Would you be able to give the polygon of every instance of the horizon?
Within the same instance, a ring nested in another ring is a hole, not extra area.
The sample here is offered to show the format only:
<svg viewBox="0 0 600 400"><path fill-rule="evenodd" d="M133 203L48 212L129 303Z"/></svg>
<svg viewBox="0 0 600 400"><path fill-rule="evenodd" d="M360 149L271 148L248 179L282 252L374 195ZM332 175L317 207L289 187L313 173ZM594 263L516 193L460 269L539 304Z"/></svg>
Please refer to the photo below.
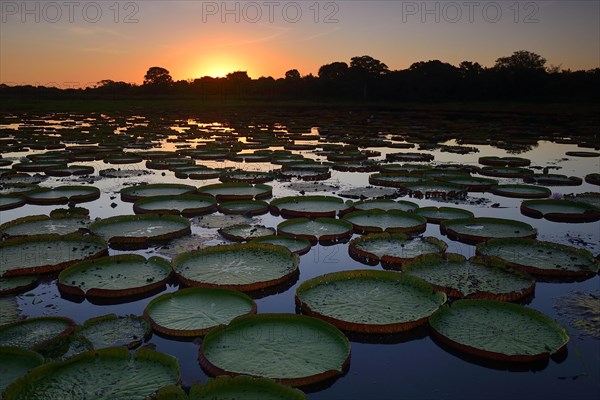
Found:
<svg viewBox="0 0 600 400"><path fill-rule="evenodd" d="M600 67L600 3L595 1L464 2L414 1L383 2L349 1L274 2L152 1L70 2L2 1L0 47L0 82L9 86L24 85L88 88L103 80L121 81L140 85L149 67L157 66L167 69L175 81L195 79L207 76L218 78L235 71L246 71L251 78L267 77L282 78L287 70L296 69L304 76L317 73L320 66L338 61L349 63L351 57L368 55L385 63L391 71L407 69L414 62L437 60L457 66L462 61L478 62L485 67L492 67L498 58L508 56L519 50L531 51L547 59L547 66L573 70L589 70Z"/></svg>

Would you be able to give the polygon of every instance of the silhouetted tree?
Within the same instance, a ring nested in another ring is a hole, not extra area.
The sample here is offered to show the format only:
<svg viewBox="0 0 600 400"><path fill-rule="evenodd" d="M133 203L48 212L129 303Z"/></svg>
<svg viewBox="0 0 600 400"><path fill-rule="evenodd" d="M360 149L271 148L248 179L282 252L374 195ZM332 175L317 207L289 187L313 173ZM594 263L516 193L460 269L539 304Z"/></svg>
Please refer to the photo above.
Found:
<svg viewBox="0 0 600 400"><path fill-rule="evenodd" d="M513 55L506 57L501 57L497 59L494 68L499 69L526 70L533 70L544 71L546 59L535 53L523 50L513 52Z"/></svg>
<svg viewBox="0 0 600 400"><path fill-rule="evenodd" d="M350 67L354 72L365 76L374 77L380 76L385 74L389 72L389 69L387 65L381 62L381 61L365 55L366 56L359 56L351 58L351 62Z"/></svg>
<svg viewBox="0 0 600 400"><path fill-rule="evenodd" d="M301 78L300 72L296 69L291 69L293 70L288 70L285 74L285 79L288 80L300 80Z"/></svg>
<svg viewBox="0 0 600 400"><path fill-rule="evenodd" d="M164 68L160 67L150 67L144 77L144 85L148 85L158 87L164 87L172 85L173 80L168 70Z"/></svg>
<svg viewBox="0 0 600 400"><path fill-rule="evenodd" d="M332 81L344 79L347 77L348 71L348 64L344 62L335 62L321 66L318 72L319 78Z"/></svg>

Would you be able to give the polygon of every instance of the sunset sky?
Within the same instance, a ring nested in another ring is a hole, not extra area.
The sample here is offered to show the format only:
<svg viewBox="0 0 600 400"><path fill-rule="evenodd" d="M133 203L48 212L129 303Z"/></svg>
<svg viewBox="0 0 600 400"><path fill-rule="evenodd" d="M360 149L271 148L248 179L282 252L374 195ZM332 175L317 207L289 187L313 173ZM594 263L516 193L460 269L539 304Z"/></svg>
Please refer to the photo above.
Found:
<svg viewBox="0 0 600 400"><path fill-rule="evenodd" d="M465 60L476 61L485 66L492 66L497 58L510 55L517 50L527 50L540 54L548 60L547 65L555 65L574 70L600 68L600 1L415 1L258 1L254 2L168 1L28 1L1 1L2 15L0 34L0 82L8 84L31 84L64 87L86 87L104 79L141 84L148 67L159 66L168 69L175 80L224 75L235 70L247 71L253 79L262 76L283 77L287 70L298 69L302 75L317 74L319 66L336 61L350 62L352 56L369 55L384 62L393 70L408 68L413 62L437 59L456 65Z"/></svg>

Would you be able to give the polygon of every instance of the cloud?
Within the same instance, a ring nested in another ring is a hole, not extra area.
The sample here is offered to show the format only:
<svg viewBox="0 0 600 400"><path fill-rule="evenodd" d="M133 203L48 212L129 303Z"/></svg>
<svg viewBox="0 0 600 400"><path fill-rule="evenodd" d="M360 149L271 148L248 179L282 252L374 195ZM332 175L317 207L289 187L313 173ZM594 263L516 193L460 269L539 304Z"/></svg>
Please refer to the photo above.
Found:
<svg viewBox="0 0 600 400"><path fill-rule="evenodd" d="M340 30L340 27L336 26L334 28L327 31L322 32L306 37L297 40L297 42L305 42L314 40L331 34L335 32Z"/></svg>

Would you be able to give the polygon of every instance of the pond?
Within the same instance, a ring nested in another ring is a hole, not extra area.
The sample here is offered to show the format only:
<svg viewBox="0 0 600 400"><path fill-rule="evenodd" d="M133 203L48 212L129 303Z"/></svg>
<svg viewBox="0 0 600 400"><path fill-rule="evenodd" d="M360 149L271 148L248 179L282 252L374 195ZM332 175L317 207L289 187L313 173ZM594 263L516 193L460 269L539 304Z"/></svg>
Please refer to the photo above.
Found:
<svg viewBox="0 0 600 400"><path fill-rule="evenodd" d="M413 202L420 207L452 207L470 211L477 218L497 218L523 221L537 230L537 239L587 250L597 257L600 253L600 221L568 223L530 217L520 212L523 198L495 195L489 187L447 192L438 190L409 196L402 183L371 187L368 177L380 171L379 165L408 164L406 170L444 169L445 174L470 172L473 177L490 178L479 173L481 157L520 157L531 161L519 174L558 174L582 179L578 185L563 181L547 186L554 200L589 192L598 193L599 187L584 180L587 175L600 172L597 121L498 115L487 118L466 114L451 115L419 112L325 110L247 111L237 110L212 116L207 113L162 115L158 113L91 113L3 114L0 123L0 161L7 165L0 168L2 173L16 163L58 160L69 151L68 165L94 167L94 174L46 177L35 185L46 188L75 185L99 188L101 197L77 204L88 209L91 220L134 214L134 202L122 200L120 190L139 184L183 184L197 187L221 183L213 174L201 173L203 169L253 171L261 174L239 174L242 179L259 177L272 188L272 198L257 186L249 194L265 201L294 196L329 196L342 198L327 217L342 218L351 199L340 195L361 193L359 188L370 187L363 197L380 196ZM571 335L566 354L537 364L502 364L461 353L433 339L427 324L405 333L375 335L348 333L351 349L350 363L342 376L302 388L310 399L417 399L596 398L600 390L600 344L597 300L600 295L600 278L597 274L578 279L537 279L533 295L520 303L557 321ZM88 319L108 314L141 316L150 300L179 288L175 279L147 295L122 299L91 299L67 295L58 290L56 274L44 275L37 286L14 296L23 317L65 316L82 325ZM299 257L298 273L283 285L250 293L259 313L300 313L294 298L299 284L328 273L365 269L382 270L382 265L365 265L349 254L349 240L362 236L354 233L352 237L317 243ZM211 214L184 216L190 221L191 235L179 229L176 238L162 243L128 247L110 246L109 255L134 254L172 259L179 254L199 248L234 243L219 234L219 229L240 222L274 229L285 220L278 212L223 214L203 198ZM184 388L197 381L205 383L209 377L198 361L202 338L170 338L155 332L142 344L178 358ZM472 257L476 250L475 242L453 240L441 233L439 223L429 222L418 236L438 238L448 245L446 252ZM25 216L46 215L58 208L67 208L66 202L43 205L29 203L0 212L0 223L4 224ZM596 300L594 314L577 316L576 297ZM522 176L494 177L501 185L525 184ZM227 199L217 198L219 204L249 191L230 187ZM0 176L1 193L9 193L10 179ZM311 201L293 210L319 209L318 201ZM185 202L167 200L163 207L183 207ZM193 167L198 179L188 179L184 169ZM157 193L164 196L177 195L167 188ZM403 156L398 153L419 153L425 157ZM298 173L276 174L279 169ZM386 227L379 214L377 225Z"/></svg>

